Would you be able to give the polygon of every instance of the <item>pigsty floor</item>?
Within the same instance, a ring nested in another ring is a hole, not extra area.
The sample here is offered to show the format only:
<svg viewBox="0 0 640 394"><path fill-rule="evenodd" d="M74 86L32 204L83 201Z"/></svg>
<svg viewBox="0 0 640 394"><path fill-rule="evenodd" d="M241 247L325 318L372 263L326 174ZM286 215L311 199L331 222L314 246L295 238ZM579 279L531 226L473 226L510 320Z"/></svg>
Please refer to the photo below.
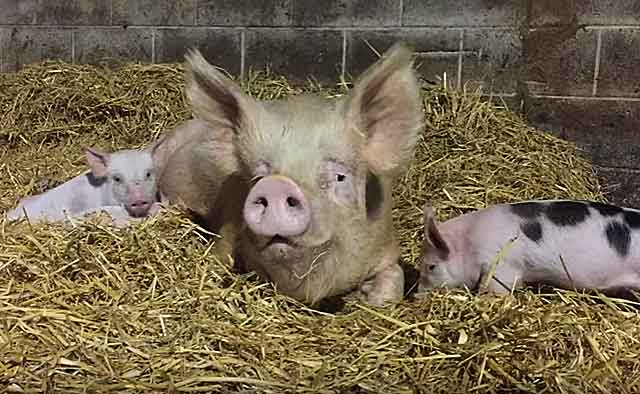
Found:
<svg viewBox="0 0 640 394"><path fill-rule="evenodd" d="M539 295L527 290L508 297L474 296L462 292L434 293L422 301L408 300L399 305L379 309L351 302L330 313L310 309L274 292L271 286L252 276L233 273L227 257L215 255L216 238L194 225L182 211L172 210L126 230L118 231L90 221L70 230L53 225L9 224L0 219L0 390L8 392L141 392L398 393L520 392L611 393L640 391L640 316L631 303L562 291ZM87 145L109 150L142 145L191 115L183 94L182 65L127 65L113 71L56 62L29 66L17 74L0 74L0 212L12 207L20 197L49 188L85 169L82 150ZM492 203L537 198L603 199L591 167L571 145L527 126L519 117L468 92L455 92L424 86L426 130L411 170L396 189L395 219L400 233L407 266L414 264L422 237L421 206L426 199L432 202L442 219ZM343 94L341 88L293 87L282 77L255 71L242 84L255 97L274 98L311 89L327 95Z"/></svg>

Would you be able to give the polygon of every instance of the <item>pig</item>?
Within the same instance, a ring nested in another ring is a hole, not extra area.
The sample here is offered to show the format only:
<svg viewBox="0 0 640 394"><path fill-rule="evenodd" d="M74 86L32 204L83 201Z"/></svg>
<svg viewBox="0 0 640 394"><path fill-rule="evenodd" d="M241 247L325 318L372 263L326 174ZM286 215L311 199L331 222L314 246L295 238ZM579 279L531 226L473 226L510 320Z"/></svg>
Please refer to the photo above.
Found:
<svg viewBox="0 0 640 394"><path fill-rule="evenodd" d="M196 132L167 158L166 170L160 175L159 186L171 201L179 200L204 220L213 232L228 224L234 230L233 253L244 269L254 271L273 284L277 291L304 303L313 305L330 296L354 296L375 306L393 303L403 299L404 275L399 263L400 251L391 215L393 184L408 168L424 126L419 82L413 66L412 52L402 43L397 43L359 77L348 94L331 99L307 93L276 100L257 100L242 92L239 86L206 61L196 49L187 53L187 94L198 122L206 122L200 133Z"/></svg>
<svg viewBox="0 0 640 394"><path fill-rule="evenodd" d="M21 200L17 207L7 213L7 218L12 221L22 218L26 214L30 221L63 221L68 217L81 217L100 210L112 212L120 224L128 217L139 218L158 211L157 202L157 184L153 159L155 151L162 144L160 140L145 150L122 150L111 153L102 152L93 148L87 148L84 154L91 169L56 187L41 194L27 197Z"/></svg>
<svg viewBox="0 0 640 394"><path fill-rule="evenodd" d="M591 201L555 200L536 200L505 204L498 204L453 218L439 224L429 203L424 205L424 237L418 292L423 297L428 290L438 288L467 288L472 291L485 290L495 294L507 293L531 284L548 285L563 289L617 294L640 287L640 211ZM491 266L498 260L493 276Z"/></svg>

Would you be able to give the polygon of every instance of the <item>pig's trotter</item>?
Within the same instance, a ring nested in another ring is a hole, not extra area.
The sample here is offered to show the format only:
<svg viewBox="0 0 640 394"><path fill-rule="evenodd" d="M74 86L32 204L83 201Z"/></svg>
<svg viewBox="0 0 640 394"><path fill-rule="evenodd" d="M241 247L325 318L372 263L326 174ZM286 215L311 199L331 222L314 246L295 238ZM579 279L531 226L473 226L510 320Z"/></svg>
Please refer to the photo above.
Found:
<svg viewBox="0 0 640 394"><path fill-rule="evenodd" d="M404 273L398 262L388 265L371 278L363 282L360 287L360 291L365 298L367 303L377 306L382 306L387 303L394 303L402 300L404 288Z"/></svg>

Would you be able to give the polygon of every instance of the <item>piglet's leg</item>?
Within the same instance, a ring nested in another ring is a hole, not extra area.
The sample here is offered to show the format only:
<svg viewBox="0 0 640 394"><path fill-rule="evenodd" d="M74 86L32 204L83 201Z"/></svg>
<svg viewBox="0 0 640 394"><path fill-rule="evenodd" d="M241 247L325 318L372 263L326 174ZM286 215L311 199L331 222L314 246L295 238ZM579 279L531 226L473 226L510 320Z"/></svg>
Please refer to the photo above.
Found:
<svg viewBox="0 0 640 394"><path fill-rule="evenodd" d="M489 282L486 291L487 289L490 293L499 294L508 294L523 287L522 274L521 270L510 267L506 262L499 265ZM483 283L486 283L486 275L483 278Z"/></svg>
<svg viewBox="0 0 640 394"><path fill-rule="evenodd" d="M115 205L117 206L104 206L96 208L91 208L69 216L65 222L71 222L85 219L90 216L101 213L99 224L106 225L112 225L118 228L123 228L128 226L134 221L139 220L139 219L131 217L123 207Z"/></svg>
<svg viewBox="0 0 640 394"><path fill-rule="evenodd" d="M402 300L404 289L404 272L398 263L399 259L399 252L394 246L382 259L377 271L373 276L363 282L360 286L359 292L363 295L367 303L377 306L381 306L387 303L394 303Z"/></svg>

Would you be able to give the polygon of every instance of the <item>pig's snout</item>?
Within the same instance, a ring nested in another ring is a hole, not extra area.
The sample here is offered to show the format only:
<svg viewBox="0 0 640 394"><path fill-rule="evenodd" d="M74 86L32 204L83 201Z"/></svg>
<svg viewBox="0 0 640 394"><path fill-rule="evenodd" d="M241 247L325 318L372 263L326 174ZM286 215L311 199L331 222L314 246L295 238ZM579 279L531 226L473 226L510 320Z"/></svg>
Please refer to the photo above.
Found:
<svg viewBox="0 0 640 394"><path fill-rule="evenodd" d="M128 206L128 210L132 217L141 217L145 216L150 209L152 205L151 201L145 200L135 200Z"/></svg>
<svg viewBox="0 0 640 394"><path fill-rule="evenodd" d="M149 211L151 207L153 202L151 198L148 198L148 194L142 188L136 187L130 190L129 201L126 205L126 209L132 217L142 217L146 216Z"/></svg>
<svg viewBox="0 0 640 394"><path fill-rule="evenodd" d="M280 236L285 237L291 237L303 234L310 225L310 212L309 205L301 189L291 179L281 176L269 176L258 181L249 193L245 202L243 213L245 221L252 232L257 235L268 237Z"/></svg>

